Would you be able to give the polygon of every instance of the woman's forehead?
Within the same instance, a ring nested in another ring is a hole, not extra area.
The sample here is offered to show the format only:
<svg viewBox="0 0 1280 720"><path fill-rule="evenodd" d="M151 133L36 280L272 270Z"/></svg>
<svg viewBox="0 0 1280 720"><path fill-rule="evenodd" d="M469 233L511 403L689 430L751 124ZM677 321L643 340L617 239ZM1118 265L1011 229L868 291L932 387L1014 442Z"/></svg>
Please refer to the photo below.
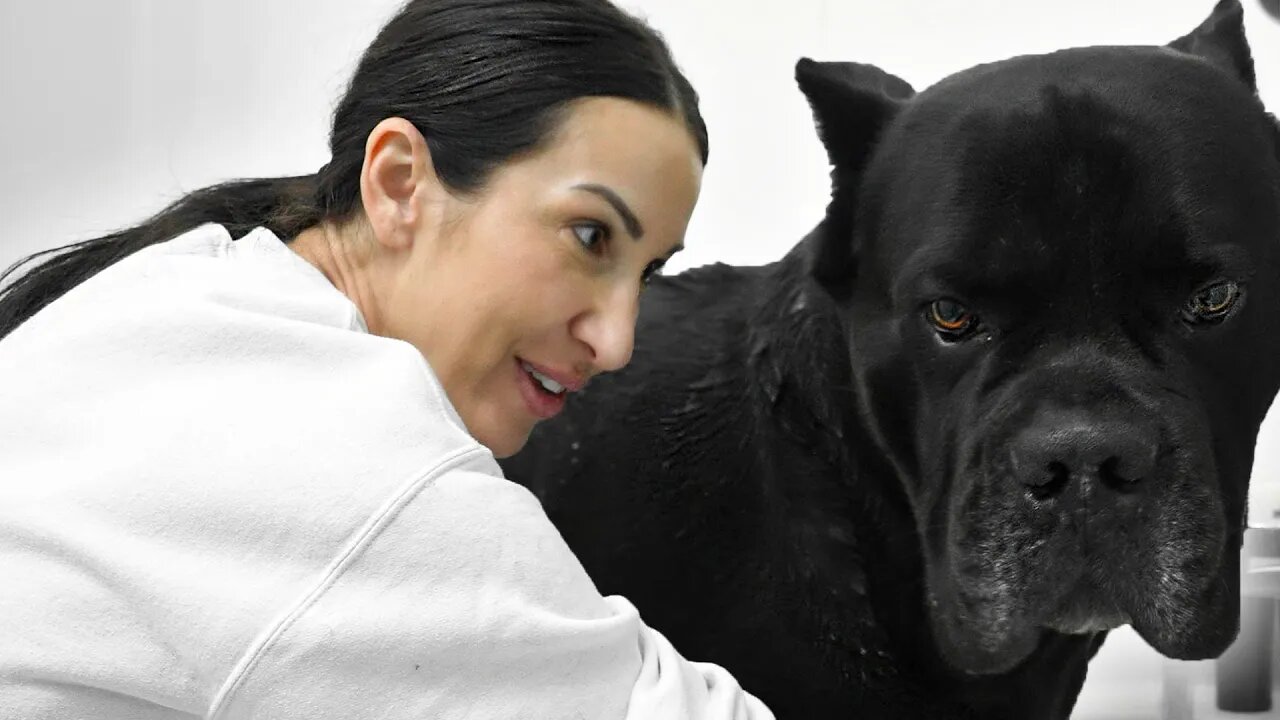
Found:
<svg viewBox="0 0 1280 720"><path fill-rule="evenodd" d="M700 191L702 167L697 145L682 120L670 112L632 101L613 98L594 98L574 104L549 142L534 153L511 163L500 171L509 183L533 194L561 194L566 190L587 186L602 188L624 200L645 225L662 224L664 216L682 216L686 222Z"/></svg>

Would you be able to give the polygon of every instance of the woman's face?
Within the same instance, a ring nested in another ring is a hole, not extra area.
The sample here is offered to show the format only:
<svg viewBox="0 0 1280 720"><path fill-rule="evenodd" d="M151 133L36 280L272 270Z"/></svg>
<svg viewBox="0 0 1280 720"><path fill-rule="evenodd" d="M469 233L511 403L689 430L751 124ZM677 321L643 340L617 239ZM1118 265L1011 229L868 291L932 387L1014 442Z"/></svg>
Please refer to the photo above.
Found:
<svg viewBox="0 0 1280 720"><path fill-rule="evenodd" d="M639 297L645 281L680 247L700 189L702 167L697 146L681 119L643 104L612 98L592 98L575 103L551 141L535 153L514 160L497 170L480 191L464 197L450 196L436 212L439 224L423 223L391 292L382 293L383 334L407 341L423 352L471 434L501 458L519 451L537 421L554 416L593 375L623 367L631 357Z"/></svg>

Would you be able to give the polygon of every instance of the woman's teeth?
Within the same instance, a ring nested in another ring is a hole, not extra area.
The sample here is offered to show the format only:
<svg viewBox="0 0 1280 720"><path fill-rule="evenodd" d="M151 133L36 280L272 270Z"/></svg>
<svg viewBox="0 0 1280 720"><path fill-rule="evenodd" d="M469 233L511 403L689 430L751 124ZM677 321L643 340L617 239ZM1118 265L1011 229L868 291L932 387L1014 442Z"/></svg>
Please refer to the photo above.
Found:
<svg viewBox="0 0 1280 720"><path fill-rule="evenodd" d="M557 395L564 393L565 387L553 380L540 373L527 363L521 362L522 368L542 386L547 392Z"/></svg>

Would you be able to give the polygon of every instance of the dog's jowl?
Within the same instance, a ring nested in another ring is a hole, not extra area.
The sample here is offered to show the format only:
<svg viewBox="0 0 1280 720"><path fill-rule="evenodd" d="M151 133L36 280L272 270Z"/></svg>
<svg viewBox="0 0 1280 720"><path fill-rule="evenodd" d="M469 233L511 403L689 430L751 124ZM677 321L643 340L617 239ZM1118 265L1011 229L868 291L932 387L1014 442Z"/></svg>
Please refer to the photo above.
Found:
<svg viewBox="0 0 1280 720"><path fill-rule="evenodd" d="M1280 384L1280 133L1258 100L1238 2L1223 0L1200 28L1166 46L1078 48L973 67L920 92L875 66L801 60L795 71L831 160L833 193L825 218L784 259L760 268L711 266L658 281L644 294L634 360L626 370L595 381L561 418L537 429L528 450L504 465L511 477L533 489L603 592L623 594L688 657L720 663L785 718L1066 718L1106 631L1128 623L1157 651L1174 658L1213 658L1231 644L1239 621L1239 547L1257 430Z"/></svg>

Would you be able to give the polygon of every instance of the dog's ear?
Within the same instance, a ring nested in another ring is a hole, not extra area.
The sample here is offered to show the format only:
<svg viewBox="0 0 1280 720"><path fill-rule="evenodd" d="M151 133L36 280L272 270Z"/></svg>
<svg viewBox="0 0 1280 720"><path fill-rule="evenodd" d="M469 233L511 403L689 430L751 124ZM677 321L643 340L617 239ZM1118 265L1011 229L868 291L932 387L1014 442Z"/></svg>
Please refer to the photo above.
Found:
<svg viewBox="0 0 1280 720"><path fill-rule="evenodd" d="M1243 8L1238 0L1220 0L1206 20L1192 32L1170 43L1169 47L1204 59L1237 78L1253 92L1257 92L1255 70L1243 23Z"/></svg>
<svg viewBox="0 0 1280 720"><path fill-rule="evenodd" d="M879 135L896 114L903 103L915 94L907 82L874 66L849 62L818 62L805 57L797 62L795 70L796 81L811 106L819 135L826 149L832 168L832 198L811 262L811 273L826 285L852 280L856 261L852 235L855 196L862 171Z"/></svg>
<svg viewBox="0 0 1280 720"><path fill-rule="evenodd" d="M801 57L795 68L796 80L813 110L818 131L834 168L860 168L880 130L895 113L899 102L914 96L914 91L907 82L874 66L849 62L820 62Z"/></svg>

